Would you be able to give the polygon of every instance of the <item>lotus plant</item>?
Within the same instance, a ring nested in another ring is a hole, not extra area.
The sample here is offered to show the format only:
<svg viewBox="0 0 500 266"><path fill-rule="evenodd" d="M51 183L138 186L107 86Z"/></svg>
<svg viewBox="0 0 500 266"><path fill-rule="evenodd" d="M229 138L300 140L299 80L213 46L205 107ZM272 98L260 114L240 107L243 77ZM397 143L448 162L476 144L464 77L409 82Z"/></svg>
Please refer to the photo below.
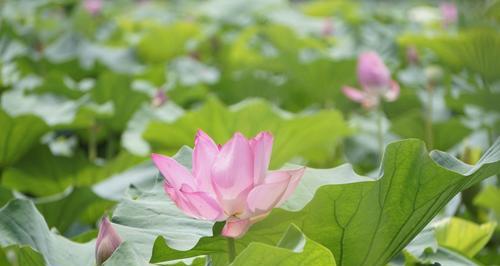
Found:
<svg viewBox="0 0 500 266"><path fill-rule="evenodd" d="M364 52L358 57L357 74L358 80L363 89L361 90L346 86L342 88L343 93L351 100L361 103L364 108L369 109L375 108L379 105L381 98L383 98L388 101L393 101L397 99L399 95L399 87L398 83L391 79L390 71L376 52Z"/></svg>
<svg viewBox="0 0 500 266"><path fill-rule="evenodd" d="M123 242L121 238L115 230L107 217L104 217L100 223L98 236L96 242L95 254L96 260L96 264L99 266L103 263L109 258L122 242Z"/></svg>
<svg viewBox="0 0 500 266"><path fill-rule="evenodd" d="M272 151L273 137L269 132L262 132L252 139L248 139L240 133L235 133L231 139L224 145L217 145L203 130L198 130L195 140L195 145L192 158L192 172L172 158L157 154L152 154L153 161L165 179L164 189L173 202L186 214L195 218L216 221L225 221L225 225L222 231L222 235L232 239L242 237L252 224L266 217L273 208L283 203L293 192L297 186L304 172L304 168L285 170L268 171Z"/></svg>

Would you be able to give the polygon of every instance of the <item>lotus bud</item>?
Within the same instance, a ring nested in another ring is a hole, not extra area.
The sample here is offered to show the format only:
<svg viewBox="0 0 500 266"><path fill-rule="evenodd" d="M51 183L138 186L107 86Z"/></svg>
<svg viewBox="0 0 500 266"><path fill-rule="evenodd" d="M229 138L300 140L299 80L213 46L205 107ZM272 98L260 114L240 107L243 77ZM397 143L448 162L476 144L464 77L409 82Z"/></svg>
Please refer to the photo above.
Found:
<svg viewBox="0 0 500 266"><path fill-rule="evenodd" d="M458 12L457 7L455 3L449 2L445 2L440 4L440 9L444 26L446 27L451 25L455 23L458 19Z"/></svg>
<svg viewBox="0 0 500 266"><path fill-rule="evenodd" d="M351 100L362 104L363 107L367 109L372 109L378 106L382 98L388 101L395 101L399 96L399 86L397 82L391 79L390 72L389 70L377 53L373 52L364 52L358 58L358 64L357 69L358 81L362 87L362 91L355 88L344 86L341 91Z"/></svg>
<svg viewBox="0 0 500 266"><path fill-rule="evenodd" d="M93 15L99 14L102 9L102 4L103 4L102 0L84 0L84 1L83 5L86 11Z"/></svg>
<svg viewBox="0 0 500 266"><path fill-rule="evenodd" d="M99 266L107 260L113 253L123 241L115 230L107 217L104 217L100 224L98 236L96 242L95 254L96 260L96 264Z"/></svg>
<svg viewBox="0 0 500 266"><path fill-rule="evenodd" d="M151 104L154 107L159 107L163 105L168 99L168 97L164 91L160 89L158 89L155 93L154 97L153 98Z"/></svg>
<svg viewBox="0 0 500 266"><path fill-rule="evenodd" d="M406 50L406 56L408 63L414 65L419 64L420 60L420 57L417 48L414 46L409 46Z"/></svg>

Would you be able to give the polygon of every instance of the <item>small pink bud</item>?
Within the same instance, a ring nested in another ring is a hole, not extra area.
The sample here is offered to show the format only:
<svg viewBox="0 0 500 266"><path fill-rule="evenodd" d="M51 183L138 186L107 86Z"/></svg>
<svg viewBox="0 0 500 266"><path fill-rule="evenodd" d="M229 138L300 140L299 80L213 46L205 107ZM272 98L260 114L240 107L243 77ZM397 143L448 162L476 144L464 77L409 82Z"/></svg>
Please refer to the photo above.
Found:
<svg viewBox="0 0 500 266"><path fill-rule="evenodd" d="M406 56L408 63L414 65L419 64L420 60L419 54L417 48L414 46L409 46L406 50Z"/></svg>
<svg viewBox="0 0 500 266"><path fill-rule="evenodd" d="M93 15L99 14L102 8L102 0L84 0L84 2L83 4L86 11Z"/></svg>
<svg viewBox="0 0 500 266"><path fill-rule="evenodd" d="M96 263L99 266L107 260L113 253L123 241L115 230L107 217L104 217L100 223L99 232L96 242L96 247L95 251Z"/></svg>
<svg viewBox="0 0 500 266"><path fill-rule="evenodd" d="M391 79L390 71L376 52L363 52L358 58L357 74L359 82L363 90L360 90L345 86L342 88L342 92L351 100L362 104L365 109L371 109L375 108L379 105L381 98L383 98L388 101L395 101L399 96L399 86L395 81Z"/></svg>
<svg viewBox="0 0 500 266"><path fill-rule="evenodd" d="M323 37L326 37L332 35L334 33L334 29L332 21L330 19L326 19L323 21L323 25L321 33Z"/></svg>
<svg viewBox="0 0 500 266"><path fill-rule="evenodd" d="M442 16L444 26L447 27L455 23L458 19L458 11L457 7L455 3L449 2L444 2L440 4L440 9Z"/></svg>
<svg viewBox="0 0 500 266"><path fill-rule="evenodd" d="M155 94L152 100L151 105L154 107L159 107L163 105L168 99L168 97L164 91L160 89L158 89Z"/></svg>

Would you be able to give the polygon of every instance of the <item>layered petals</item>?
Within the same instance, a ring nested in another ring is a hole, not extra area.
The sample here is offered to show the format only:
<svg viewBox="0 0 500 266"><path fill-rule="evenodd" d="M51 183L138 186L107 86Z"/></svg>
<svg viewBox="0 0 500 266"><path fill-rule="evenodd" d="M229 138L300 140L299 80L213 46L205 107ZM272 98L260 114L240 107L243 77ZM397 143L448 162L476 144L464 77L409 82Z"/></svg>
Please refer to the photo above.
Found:
<svg viewBox="0 0 500 266"><path fill-rule="evenodd" d="M220 150L215 160L211 171L212 183L218 199L224 210L227 215L234 215L243 212L246 207L245 200L247 194L253 185L253 155L248 140L240 133L236 133L231 140L224 145Z"/></svg>
<svg viewBox="0 0 500 266"><path fill-rule="evenodd" d="M193 168L191 172L172 158L156 154L152 155L153 161L165 178L164 190L172 200L185 214L200 219L206 219L216 221L227 220L221 235L236 238L243 236L252 224L266 217L273 208L283 203L293 192L297 186L304 172L304 168L290 170L268 171L272 153L273 137L270 132L261 132L255 137L249 140L240 133L236 133L227 143L222 146L217 145L207 134L199 130L195 139L195 144L192 161Z"/></svg>
<svg viewBox="0 0 500 266"><path fill-rule="evenodd" d="M290 176L290 181L288 186L285 192L282 196L280 200L277 204L276 206L279 206L285 202L293 193L297 187L300 182L301 179L304 174L306 167L290 170L275 171L275 173L278 172L284 172L288 175Z"/></svg>
<svg viewBox="0 0 500 266"><path fill-rule="evenodd" d="M216 220L223 220L226 218L223 214L223 212L218 203L214 198L207 193L203 192L195 191L184 191L187 189L180 189L179 195L182 201L183 208L180 208L186 212L191 213L191 217L192 216L199 219Z"/></svg>

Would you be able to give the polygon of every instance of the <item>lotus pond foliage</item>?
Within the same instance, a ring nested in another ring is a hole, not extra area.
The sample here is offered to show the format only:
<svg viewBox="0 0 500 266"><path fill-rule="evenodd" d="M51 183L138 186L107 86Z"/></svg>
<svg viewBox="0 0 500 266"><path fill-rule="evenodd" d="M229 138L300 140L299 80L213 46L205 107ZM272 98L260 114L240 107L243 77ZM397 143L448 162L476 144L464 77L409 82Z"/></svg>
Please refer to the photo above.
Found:
<svg viewBox="0 0 500 266"><path fill-rule="evenodd" d="M262 1L224 0L199 1L119 0L7 0L0 3L0 266L80 266L191 265L195 266L288 265L406 265L500 265L500 0L423 1L271 0Z"/></svg>

